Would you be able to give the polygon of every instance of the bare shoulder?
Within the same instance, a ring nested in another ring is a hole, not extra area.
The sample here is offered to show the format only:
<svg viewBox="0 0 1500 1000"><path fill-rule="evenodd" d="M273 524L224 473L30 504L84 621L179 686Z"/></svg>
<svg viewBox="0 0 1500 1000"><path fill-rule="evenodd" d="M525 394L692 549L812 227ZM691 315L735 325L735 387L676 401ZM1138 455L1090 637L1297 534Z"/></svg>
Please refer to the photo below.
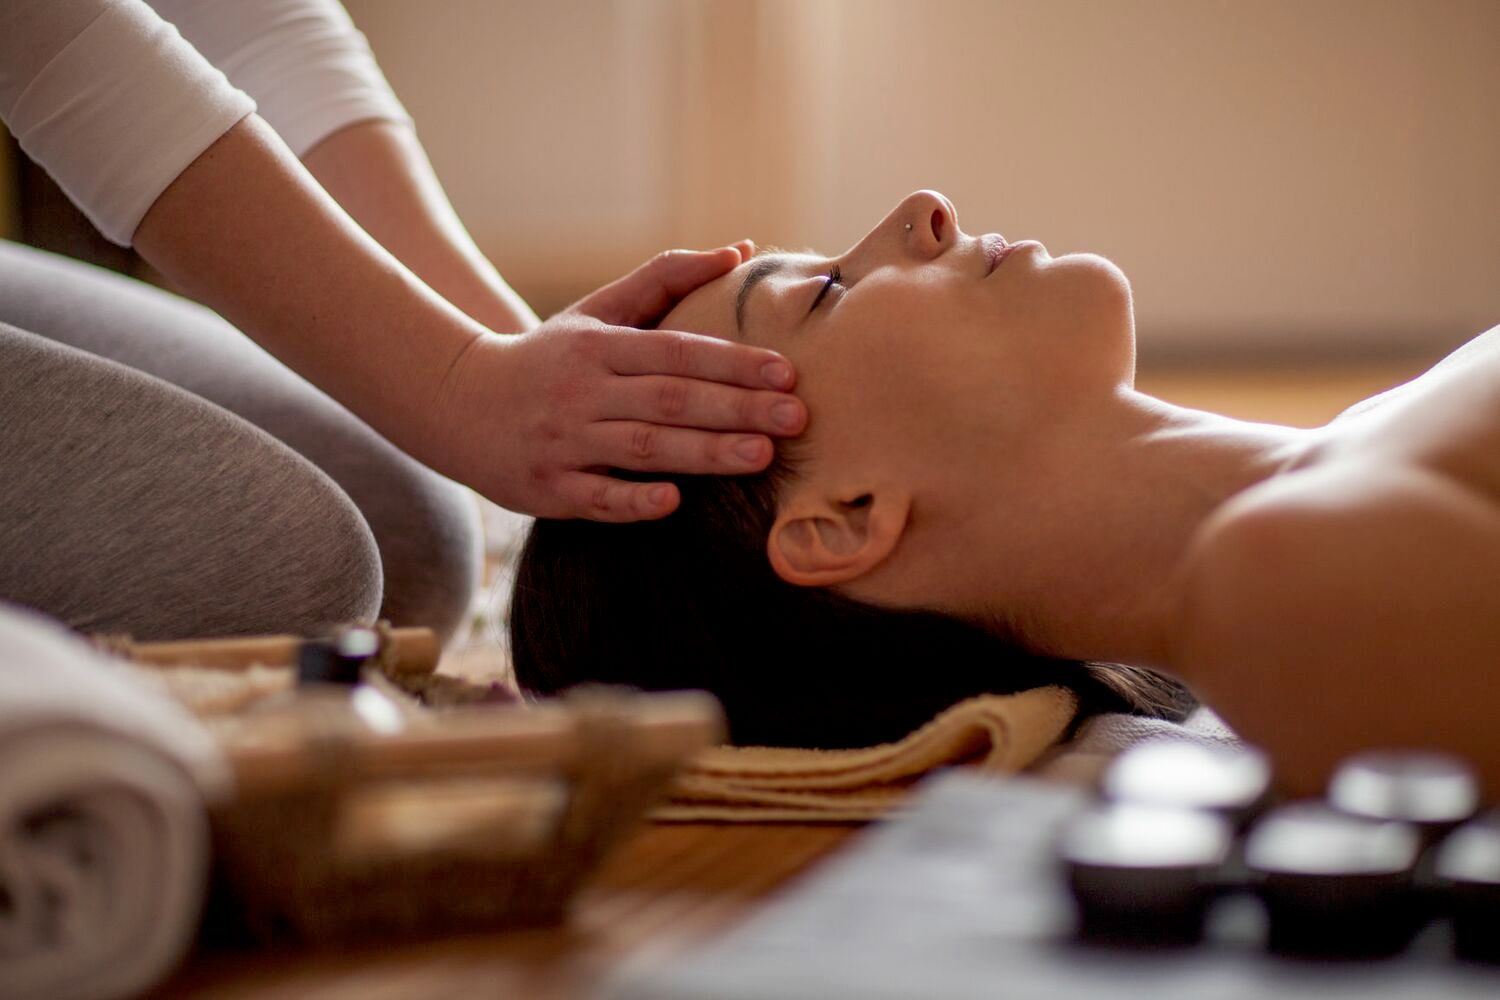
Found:
<svg viewBox="0 0 1500 1000"><path fill-rule="evenodd" d="M1435 365L1433 370L1441 370L1466 364L1500 359L1500 323L1475 336L1457 348Z"/></svg>
<svg viewBox="0 0 1500 1000"><path fill-rule="evenodd" d="M1500 632L1500 506L1492 494L1425 467L1349 462L1314 468L1275 479L1233 500L1203 528L1185 565L1174 651L1177 669L1231 722L1282 760L1298 791L1312 791L1339 757L1362 747L1378 745L1440 746L1480 760L1492 791L1500 791Z"/></svg>
<svg viewBox="0 0 1500 1000"><path fill-rule="evenodd" d="M1452 351L1423 372L1410 380L1351 405L1334 418L1333 424L1347 423L1371 413L1375 413L1422 395L1430 390L1443 391L1456 379L1486 383L1492 388L1500 385L1500 323L1472 338Z"/></svg>
<svg viewBox="0 0 1500 1000"><path fill-rule="evenodd" d="M1353 647L1355 635L1393 650L1416 645L1429 652L1433 622L1451 625L1457 633L1500 629L1500 505L1493 496L1452 477L1420 467L1381 468L1371 463L1343 463L1279 477L1231 501L1203 527L1188 559L1184 606L1195 628L1242 629L1250 617L1272 618L1284 627L1282 640L1306 649L1336 642L1329 652ZM1482 608L1496 613L1488 620L1475 617Z"/></svg>
<svg viewBox="0 0 1500 1000"><path fill-rule="evenodd" d="M1272 554L1310 564L1313 553L1328 557L1355 541L1360 551L1377 538L1410 554L1412 561L1430 562L1432 544L1447 538L1462 538L1467 542L1500 541L1500 499L1478 482L1439 469L1411 463L1380 461L1332 461L1273 478L1231 500L1206 523L1196 543L1204 556L1217 559Z"/></svg>

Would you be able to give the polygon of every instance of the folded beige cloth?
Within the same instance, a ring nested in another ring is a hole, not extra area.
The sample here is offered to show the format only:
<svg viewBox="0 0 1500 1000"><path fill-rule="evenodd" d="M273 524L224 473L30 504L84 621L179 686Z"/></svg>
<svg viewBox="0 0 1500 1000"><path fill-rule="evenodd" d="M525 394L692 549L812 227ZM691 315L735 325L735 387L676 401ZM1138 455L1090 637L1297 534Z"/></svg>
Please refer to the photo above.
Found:
<svg viewBox="0 0 1500 1000"><path fill-rule="evenodd" d="M1078 709L1075 693L1062 687L1044 687L1007 695L981 695L959 702L899 742L858 749L826 750L767 747L719 747L703 752L680 773L665 803L653 812L653 819L676 821L774 822L861 821L877 818L900 806L907 789L926 773L943 766L965 765L995 773L1014 773L1028 766L1061 738Z"/></svg>

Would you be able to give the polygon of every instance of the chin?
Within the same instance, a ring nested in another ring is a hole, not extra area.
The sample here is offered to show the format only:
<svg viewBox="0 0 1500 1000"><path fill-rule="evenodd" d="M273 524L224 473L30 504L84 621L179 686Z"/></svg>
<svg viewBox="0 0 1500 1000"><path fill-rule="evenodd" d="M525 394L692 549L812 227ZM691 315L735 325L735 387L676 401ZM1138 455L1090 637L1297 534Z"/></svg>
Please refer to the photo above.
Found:
<svg viewBox="0 0 1500 1000"><path fill-rule="evenodd" d="M1131 285L1125 273L1112 261L1101 255L1093 253L1074 253L1052 259L1046 267L1050 278L1067 282L1067 295L1093 319L1107 322L1111 317L1118 323L1122 322L1133 331L1133 302Z"/></svg>
<svg viewBox="0 0 1500 1000"><path fill-rule="evenodd" d="M1108 299L1112 314L1116 320L1128 329L1132 344L1134 339L1133 308L1133 293L1128 277L1114 262L1097 255L1091 255L1097 262L1101 292L1104 298Z"/></svg>
<svg viewBox="0 0 1500 1000"><path fill-rule="evenodd" d="M1128 299L1130 292L1129 280L1123 271L1111 260L1099 254L1088 252L1067 254L1051 260L1048 266L1048 270L1065 270L1080 279L1106 287L1116 289Z"/></svg>
<svg viewBox="0 0 1500 1000"><path fill-rule="evenodd" d="M1070 318L1075 329L1085 331L1090 344L1097 350L1094 356L1107 363L1111 378L1133 382L1135 362L1135 342L1132 289L1127 276L1112 260L1094 253L1076 253L1054 259L1049 265L1056 277L1065 280L1073 314Z"/></svg>

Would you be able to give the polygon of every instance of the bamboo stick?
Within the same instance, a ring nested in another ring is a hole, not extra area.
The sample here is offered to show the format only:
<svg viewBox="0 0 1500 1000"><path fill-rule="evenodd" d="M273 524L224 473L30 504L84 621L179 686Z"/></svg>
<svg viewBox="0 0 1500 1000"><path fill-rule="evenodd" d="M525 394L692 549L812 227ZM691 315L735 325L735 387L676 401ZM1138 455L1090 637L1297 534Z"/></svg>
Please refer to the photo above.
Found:
<svg viewBox="0 0 1500 1000"><path fill-rule="evenodd" d="M304 638L292 635L183 640L141 643L132 641L106 640L106 648L143 665L161 667L188 666L229 670L243 670L255 665L272 666L295 666ZM408 674L431 673L437 665L442 650L433 632L428 628L402 627L383 632L384 641L390 644L392 652L388 653L382 648L381 661L395 672Z"/></svg>
<svg viewBox="0 0 1500 1000"><path fill-rule="evenodd" d="M432 723L414 726L395 733L373 733L350 721L346 729L332 733L310 724L272 733L268 726L225 744L241 797L257 797L332 779L342 783L483 773L501 775L558 774L589 763L579 757L588 750L579 738L579 707L562 702L524 707L459 709L445 714ZM618 711L627 730L629 746L620 750L650 765L669 765L723 739L724 721L716 700L698 691L634 696L619 703Z"/></svg>

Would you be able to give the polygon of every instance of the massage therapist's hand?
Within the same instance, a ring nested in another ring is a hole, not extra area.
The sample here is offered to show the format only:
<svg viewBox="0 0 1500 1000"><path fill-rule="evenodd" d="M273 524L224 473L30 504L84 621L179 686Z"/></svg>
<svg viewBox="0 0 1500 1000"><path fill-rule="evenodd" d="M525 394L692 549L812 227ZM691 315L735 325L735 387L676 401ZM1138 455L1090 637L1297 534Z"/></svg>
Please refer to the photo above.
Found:
<svg viewBox="0 0 1500 1000"><path fill-rule="evenodd" d="M789 363L773 351L680 332L648 329L689 292L733 269L753 248L745 244L704 252L668 251L520 336L480 336L457 359L438 396L428 462L507 508L544 517L626 521L664 517L681 499L672 483L630 482L606 475L608 469L695 474L745 474L766 468L774 452L769 435L797 435L806 423L805 405L788 393L796 379Z"/></svg>

